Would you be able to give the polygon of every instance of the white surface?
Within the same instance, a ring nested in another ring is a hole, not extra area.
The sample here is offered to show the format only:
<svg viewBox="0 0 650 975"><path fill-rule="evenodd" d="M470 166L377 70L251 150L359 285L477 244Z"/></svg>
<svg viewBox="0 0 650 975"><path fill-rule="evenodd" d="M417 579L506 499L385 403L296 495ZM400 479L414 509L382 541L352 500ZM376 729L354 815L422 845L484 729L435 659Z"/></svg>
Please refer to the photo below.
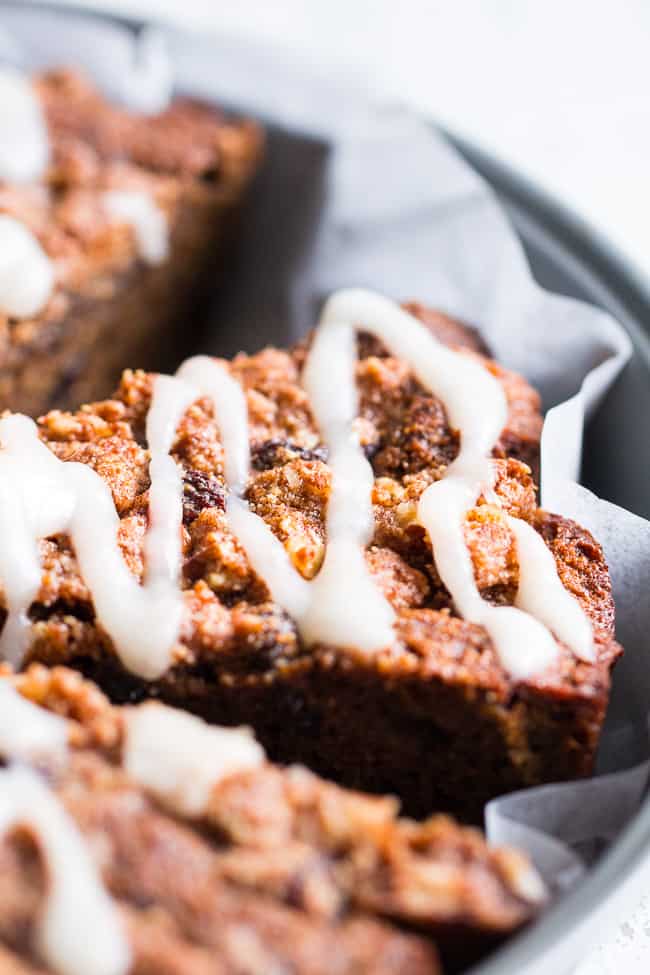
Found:
<svg viewBox="0 0 650 975"><path fill-rule="evenodd" d="M218 4L211 0L89 0L88 5L163 17L187 27L225 31L257 37L339 70L344 68L376 87L405 99L496 151L565 199L604 231L650 273L650 222L648 215L647 175L650 162L650 107L647 49L650 32L650 3L646 0L494 0L401 0L282 0L281 4L258 0L240 0L235 4Z"/></svg>
<svg viewBox="0 0 650 975"><path fill-rule="evenodd" d="M229 31L265 39L339 71L346 70L373 87L412 103L494 150L563 199L617 243L646 273L650 272L650 227L647 184L650 159L650 99L648 92L647 41L650 34L650 3L644 0L496 0L489 4L481 0L403 0L398 4L384 0L322 0L284 0L280 5L258 0L241 0L236 4L215 4L213 0L123 0L109 4L113 9L162 16L188 27ZM581 965L578 975L637 975L650 966L650 896L640 902L614 936L600 946ZM89 6L109 6L92 1Z"/></svg>
<svg viewBox="0 0 650 975"><path fill-rule="evenodd" d="M612 935L596 947L576 971L574 975L646 975L650 961L650 893L643 896L635 907ZM648 870L648 880L647 887L650 891L650 870Z"/></svg>

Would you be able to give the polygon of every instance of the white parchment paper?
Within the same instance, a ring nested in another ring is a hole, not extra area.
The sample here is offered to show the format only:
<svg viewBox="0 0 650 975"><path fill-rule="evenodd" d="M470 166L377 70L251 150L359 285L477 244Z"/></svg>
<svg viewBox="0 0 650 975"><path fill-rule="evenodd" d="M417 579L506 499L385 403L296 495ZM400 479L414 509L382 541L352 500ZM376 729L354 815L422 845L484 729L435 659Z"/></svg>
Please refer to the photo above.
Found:
<svg viewBox="0 0 650 975"><path fill-rule="evenodd" d="M246 229L240 268L218 311L230 321L228 331L211 336L208 350L224 353L294 340L313 323L318 305L329 292L341 286L368 286L399 299L416 297L478 326L499 361L525 374L540 390L548 412L542 447L543 506L581 521L602 542L611 568L618 608L619 636L639 664L639 702L603 737L602 766L610 772L628 765L632 738L647 753L647 713L650 691L647 671L650 625L650 523L598 499L574 482L579 472L584 420L601 402L632 351L626 333L608 314L586 304L545 292L533 280L521 246L488 187L428 124L398 106L372 104L362 93L296 65L226 39L201 39L150 28L138 34L122 26L82 17L21 10L3 12L0 57L29 67L70 63L84 66L110 94L144 110L158 108L168 97L173 78L180 88L255 114L270 123L269 158ZM527 847L553 889L573 884L636 811L646 789L647 765L584 782L547 786L494 800L485 811L489 839Z"/></svg>

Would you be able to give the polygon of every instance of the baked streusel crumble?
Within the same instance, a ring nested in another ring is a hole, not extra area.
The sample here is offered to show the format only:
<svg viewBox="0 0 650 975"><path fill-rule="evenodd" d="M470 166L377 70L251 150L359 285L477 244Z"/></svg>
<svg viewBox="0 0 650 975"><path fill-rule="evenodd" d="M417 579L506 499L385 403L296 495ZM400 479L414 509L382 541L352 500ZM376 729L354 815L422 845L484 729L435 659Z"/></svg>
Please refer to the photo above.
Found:
<svg viewBox="0 0 650 975"><path fill-rule="evenodd" d="M546 900L543 884L524 856L510 849L489 849L479 833L438 814L423 823L398 818L395 799L368 797L328 783L298 765L282 769L270 763L247 729L210 728L196 718L151 701L134 707L113 707L96 687L71 670L31 665L22 675L0 679L0 701L5 715L32 728L32 735L16 738L0 727L0 750L35 766L39 775L14 765L1 774L5 805L18 794L34 799L58 829L44 830L37 814L24 813L20 830L5 834L0 842L0 961L5 972L43 972L37 960L57 968L43 932L54 901L77 897L77 917L73 924L87 972L93 971L101 948L106 971L170 975L304 973L309 975L410 972L437 975L439 950L451 968L478 955L532 918ZM70 854L70 833L89 873L85 875ZM85 922L97 928L86 944L79 926ZM54 865L63 854L69 858L61 876Z"/></svg>

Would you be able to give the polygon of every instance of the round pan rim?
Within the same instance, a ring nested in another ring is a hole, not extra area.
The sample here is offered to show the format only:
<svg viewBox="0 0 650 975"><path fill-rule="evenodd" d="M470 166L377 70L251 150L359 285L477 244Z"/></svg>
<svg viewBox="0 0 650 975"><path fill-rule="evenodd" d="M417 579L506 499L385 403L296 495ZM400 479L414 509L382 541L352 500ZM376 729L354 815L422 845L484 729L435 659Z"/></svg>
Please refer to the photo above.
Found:
<svg viewBox="0 0 650 975"><path fill-rule="evenodd" d="M632 341L635 355L642 359L650 376L650 333L640 322L650 322L650 283L640 270L604 235L562 203L511 167L464 137L443 129L443 133L460 153L491 185L508 209L520 210L551 239L561 243L595 278L605 283L608 291L627 313L623 323ZM567 894L540 919L470 971L466 975L523 975L523 965L542 962L548 949L557 947L578 925L603 906L603 896L614 894L640 867L650 846L650 795L616 841L576 888ZM0 0L0 6L35 10L82 15L119 24L137 33L151 21L96 8L90 10L78 4L56 5L43 0Z"/></svg>

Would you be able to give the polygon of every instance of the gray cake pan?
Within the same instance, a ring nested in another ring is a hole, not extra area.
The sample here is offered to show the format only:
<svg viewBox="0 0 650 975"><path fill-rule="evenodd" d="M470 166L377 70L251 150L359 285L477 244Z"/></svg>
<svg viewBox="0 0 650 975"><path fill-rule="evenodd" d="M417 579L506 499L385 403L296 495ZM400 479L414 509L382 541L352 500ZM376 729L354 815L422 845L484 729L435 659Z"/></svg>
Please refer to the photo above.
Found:
<svg viewBox="0 0 650 975"><path fill-rule="evenodd" d="M582 481L601 496L650 519L650 282L618 250L583 220L500 161L470 143L446 133L463 157L493 186L524 245L536 279L548 289L593 303L614 315L630 336L635 353L586 431ZM467 975L567 975L631 908L650 883L650 796L630 823L579 885L551 908L541 919L475 968ZM614 694L621 699L636 682L640 661L625 656L614 677Z"/></svg>
<svg viewBox="0 0 650 975"><path fill-rule="evenodd" d="M494 188L526 250L535 277L545 288L593 303L612 313L629 334L635 352L586 432L582 482L600 495L650 519L650 281L589 225L502 162L467 141L446 132L451 143ZM468 975L568 975L618 918L622 919L650 881L650 796L616 841L576 888L566 895L539 920L469 972ZM616 673L614 693L624 697L627 687L634 685L636 661L624 658ZM81 5L55 8L50 4L0 0L0 8L14 8L81 13ZM134 18L89 12L87 16L105 18L137 31L146 25Z"/></svg>

